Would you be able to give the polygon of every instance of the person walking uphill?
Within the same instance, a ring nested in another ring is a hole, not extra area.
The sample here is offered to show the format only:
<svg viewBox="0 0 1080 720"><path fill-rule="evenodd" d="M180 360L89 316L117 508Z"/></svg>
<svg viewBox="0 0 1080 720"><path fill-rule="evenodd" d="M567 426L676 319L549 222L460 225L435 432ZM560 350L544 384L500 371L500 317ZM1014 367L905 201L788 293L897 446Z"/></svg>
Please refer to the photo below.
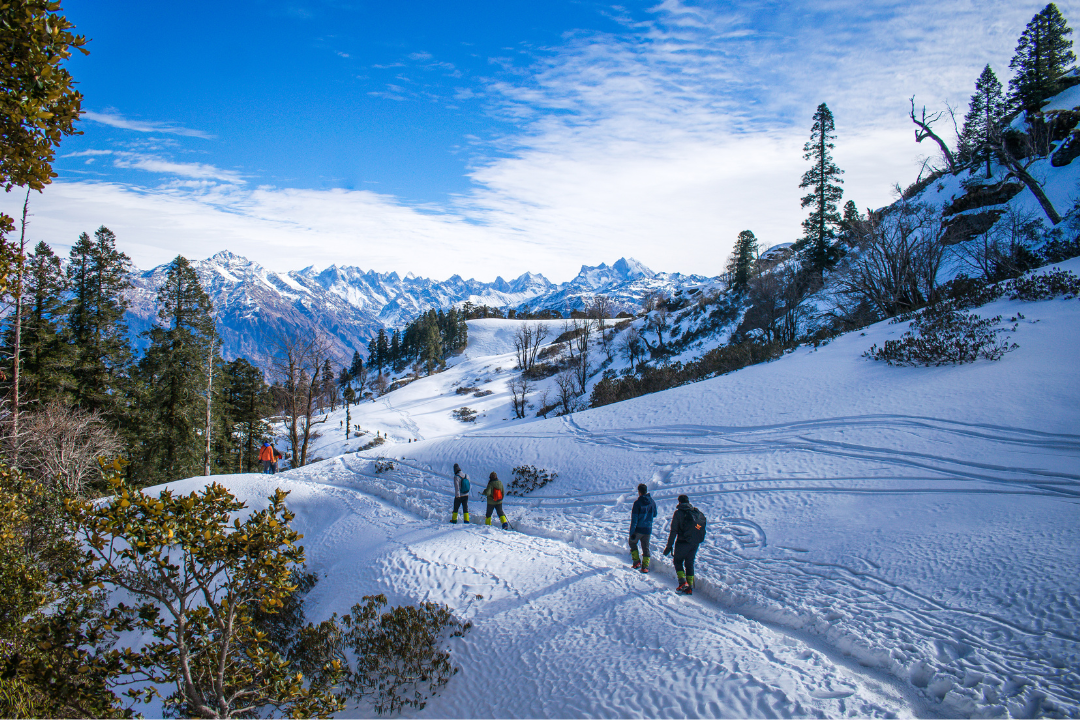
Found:
<svg viewBox="0 0 1080 720"><path fill-rule="evenodd" d="M679 494L677 507L672 519L668 541L663 553L666 557L674 551L673 559L679 583L677 592L691 596L694 584L694 563L699 544L704 540L706 529L706 520L702 512L690 504L688 496Z"/></svg>
<svg viewBox="0 0 1080 720"><path fill-rule="evenodd" d="M494 471L490 473L489 482L481 494L487 498L487 503L485 525L491 525L491 518L493 511L497 511L503 529L509 529L509 524L503 512L502 503L505 493L503 483L498 479L497 475Z"/></svg>
<svg viewBox="0 0 1080 720"><path fill-rule="evenodd" d="M637 488L639 496L635 501L632 508L629 535L629 542L633 562L632 569L640 569L642 573L648 573L650 561L650 541L653 521L657 513L656 505L649 495L646 484L639 484ZM638 547L639 540L642 548L642 555L639 556Z"/></svg>
<svg viewBox="0 0 1080 720"><path fill-rule="evenodd" d="M259 452L258 459L261 461L264 474L272 474L276 461L276 452L269 442L264 442Z"/></svg>
<svg viewBox="0 0 1080 720"><path fill-rule="evenodd" d="M458 511L460 507L464 514L464 521L467 525L470 520L468 505L468 500L470 488L470 482L468 477L456 462L453 467L454 471L453 481L455 494L451 520L451 522L456 524L458 519Z"/></svg>

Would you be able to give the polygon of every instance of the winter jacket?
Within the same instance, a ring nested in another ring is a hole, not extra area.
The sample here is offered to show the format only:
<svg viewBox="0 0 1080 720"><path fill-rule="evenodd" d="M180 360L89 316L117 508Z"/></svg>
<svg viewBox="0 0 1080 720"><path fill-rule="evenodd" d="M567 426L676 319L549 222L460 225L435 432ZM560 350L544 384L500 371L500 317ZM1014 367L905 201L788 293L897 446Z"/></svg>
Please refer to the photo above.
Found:
<svg viewBox="0 0 1080 720"><path fill-rule="evenodd" d="M634 503L631 512L631 517L629 534L632 535L636 532L644 534L647 533L651 534L653 521L657 513L657 509L655 503L647 493L643 495L640 495Z"/></svg>
<svg viewBox="0 0 1080 720"><path fill-rule="evenodd" d="M467 497L469 493L461 488L461 482L463 479L467 479L467 474L463 472L455 473L453 479L454 485L455 497Z"/></svg>
<svg viewBox="0 0 1080 720"><path fill-rule="evenodd" d="M667 543L667 547L671 547L677 543L689 543L686 536L694 525L692 517L688 511L694 507L688 503L679 503L672 518L670 531Z"/></svg>
<svg viewBox="0 0 1080 720"><path fill-rule="evenodd" d="M261 447L258 457L260 461L271 461L271 462L275 460L275 450L271 446L268 445Z"/></svg>
<svg viewBox="0 0 1080 720"><path fill-rule="evenodd" d="M505 492L503 484L501 480L496 479L494 480L490 480L485 488L481 493L481 495L487 498L487 502L492 505L503 502L503 500L493 500L493 490L498 489L502 494L502 496L505 500Z"/></svg>

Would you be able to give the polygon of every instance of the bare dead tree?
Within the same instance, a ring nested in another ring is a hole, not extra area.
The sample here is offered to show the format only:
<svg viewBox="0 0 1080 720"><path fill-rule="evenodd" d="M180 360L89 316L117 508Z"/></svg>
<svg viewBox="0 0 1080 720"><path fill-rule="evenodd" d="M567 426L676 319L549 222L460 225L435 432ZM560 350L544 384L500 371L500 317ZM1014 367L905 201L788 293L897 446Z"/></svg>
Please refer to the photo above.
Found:
<svg viewBox="0 0 1080 720"><path fill-rule="evenodd" d="M34 477L45 483L55 483L68 493L82 495L87 482L100 476L99 458L113 459L121 454L125 444L99 413L68 406L54 401L25 414L21 466Z"/></svg>
<svg viewBox="0 0 1080 720"><path fill-rule="evenodd" d="M797 338L799 325L808 312L802 303L810 288L810 276L792 265L780 265L755 275L748 284L748 299L751 305L744 318L744 324L748 327L761 330L765 333L767 341L787 343Z"/></svg>
<svg viewBox="0 0 1080 720"><path fill-rule="evenodd" d="M591 368L589 353L593 331L595 327L594 321L588 318L572 319L572 326L575 331L575 335L569 343L577 349L577 357L573 364L577 372L578 382L581 394L585 392Z"/></svg>
<svg viewBox="0 0 1080 720"><path fill-rule="evenodd" d="M603 295L598 295L594 297L590 307L591 314L597 321L601 340L605 347L607 346L606 327L606 322L613 314L614 305L610 297Z"/></svg>
<svg viewBox="0 0 1080 720"><path fill-rule="evenodd" d="M532 388L527 377L523 374L508 382L508 386L511 392L513 408L515 414L515 418L519 419L524 418L527 408L527 395Z"/></svg>
<svg viewBox="0 0 1080 720"><path fill-rule="evenodd" d="M631 372L636 372L636 363L638 358L642 356L644 349L639 331L635 328L631 326L623 335L619 345L619 350L626 358L630 366Z"/></svg>
<svg viewBox="0 0 1080 720"><path fill-rule="evenodd" d="M986 232L954 247L955 252L963 263L989 281L994 282L1019 275L1030 268L1022 265L1023 250L1031 247L1037 243L1044 224L1035 211L1014 205L1009 205L1004 215Z"/></svg>
<svg viewBox="0 0 1080 720"><path fill-rule="evenodd" d="M937 143L947 163L950 172L956 172L956 161L948 146L932 129L933 123L939 121L943 115L942 111L928 116L924 105L923 106L920 119L916 117L914 102L914 95L910 99L911 107L909 116L917 128L915 132L916 143L920 143L925 139L929 138Z"/></svg>
<svg viewBox="0 0 1080 720"><path fill-rule="evenodd" d="M861 248L849 265L838 272L838 291L843 295L868 303L884 316L891 317L936 301L939 294L937 276L944 258L945 250L942 240L944 229L939 213L928 206L901 201L894 212L882 218L871 218L861 240Z"/></svg>
<svg viewBox="0 0 1080 720"><path fill-rule="evenodd" d="M1047 217L1053 225L1059 224L1062 218L1043 189L1042 184L1028 171L1034 163L1049 154L1050 141L1053 135L1052 128L1043 123L1035 124L1029 122L1027 132L1020 133L1012 132L998 124L991 129L991 139L1002 163L1008 170L1010 174L1018 179L1033 193ZM1015 144L1023 157L1014 154L1011 144Z"/></svg>
<svg viewBox="0 0 1080 720"><path fill-rule="evenodd" d="M314 426L327 422L328 416L316 419L320 390L320 373L326 359L330 357L331 349L326 339L312 332L282 335L276 343L271 363L271 372L280 385L283 403L284 421L291 449L293 467L305 466L310 442L319 436Z"/></svg>
<svg viewBox="0 0 1080 720"><path fill-rule="evenodd" d="M670 313L666 304L666 298L660 297L655 306L655 308L650 314L647 323L648 327L656 333L657 337L657 349L663 348L663 332L667 329L670 324Z"/></svg>
<svg viewBox="0 0 1080 720"><path fill-rule="evenodd" d="M532 327L532 339L529 354L529 369L532 369L535 364L538 353L544 341L549 335L548 327L544 323L537 322Z"/></svg>
<svg viewBox="0 0 1080 720"><path fill-rule="evenodd" d="M513 338L517 367L523 371L527 371L530 366L530 351L532 347L533 339L533 327L527 323L523 323L518 326Z"/></svg>
<svg viewBox="0 0 1080 720"><path fill-rule="evenodd" d="M562 414L569 414L574 411L575 400L577 393L576 391L578 384L575 370L571 367L556 375L557 402L562 406Z"/></svg>

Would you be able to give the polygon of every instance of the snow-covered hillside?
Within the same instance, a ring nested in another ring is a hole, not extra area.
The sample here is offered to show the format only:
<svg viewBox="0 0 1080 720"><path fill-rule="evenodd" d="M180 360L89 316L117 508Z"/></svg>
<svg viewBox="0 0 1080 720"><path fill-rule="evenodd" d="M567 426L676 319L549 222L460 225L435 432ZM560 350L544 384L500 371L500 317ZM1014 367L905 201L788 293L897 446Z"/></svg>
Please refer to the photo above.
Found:
<svg viewBox="0 0 1080 720"><path fill-rule="evenodd" d="M901 368L867 360L862 352L904 332L907 323L879 323L815 349L802 346L777 361L683 387L559 418L512 420L504 384L513 371L512 355L479 355L507 350L508 320L469 330L475 344L449 370L350 409L352 422L389 437L388 444L270 477L247 475L216 478L255 504L279 481L288 489L313 569L323 578L311 596L312 620L345 609L365 593L386 592L396 603L438 599L475 623L475 630L452 646L463 670L422 716L865 716L1080 717L1080 522L1080 301L1074 298L1035 302L1001 300L976 310L982 316L1001 315L1016 349L1001 360L960 366ZM457 461L474 478L473 523L484 515L477 493L490 470L509 482L513 466L527 464L559 472L551 485L505 504L517 532L449 525L451 465ZM659 558L666 522L682 492L710 518L710 533L698 556L698 587L693 598L676 597L671 561ZM645 577L628 570L627 521L637 482L648 483L662 515L653 539L654 573ZM329 418L318 453L326 458L345 449L340 411ZM475 424L460 424L450 412L466 403L481 411ZM481 399L455 393L461 383L495 391ZM375 474L376 458L393 459L394 470ZM1080 272L1080 258L1060 266ZM352 450L373 436L349 441ZM173 484L188 489L201 480Z"/></svg>

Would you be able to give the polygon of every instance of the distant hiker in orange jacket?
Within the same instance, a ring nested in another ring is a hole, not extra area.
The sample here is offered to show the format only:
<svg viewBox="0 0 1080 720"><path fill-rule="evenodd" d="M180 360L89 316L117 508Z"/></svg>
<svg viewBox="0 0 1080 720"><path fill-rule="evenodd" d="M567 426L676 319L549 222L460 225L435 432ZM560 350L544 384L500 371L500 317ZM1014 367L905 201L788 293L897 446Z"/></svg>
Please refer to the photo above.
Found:
<svg viewBox="0 0 1080 720"><path fill-rule="evenodd" d="M265 442L259 452L258 459L262 462L263 474L272 474L274 466L276 465L276 452L269 442Z"/></svg>

